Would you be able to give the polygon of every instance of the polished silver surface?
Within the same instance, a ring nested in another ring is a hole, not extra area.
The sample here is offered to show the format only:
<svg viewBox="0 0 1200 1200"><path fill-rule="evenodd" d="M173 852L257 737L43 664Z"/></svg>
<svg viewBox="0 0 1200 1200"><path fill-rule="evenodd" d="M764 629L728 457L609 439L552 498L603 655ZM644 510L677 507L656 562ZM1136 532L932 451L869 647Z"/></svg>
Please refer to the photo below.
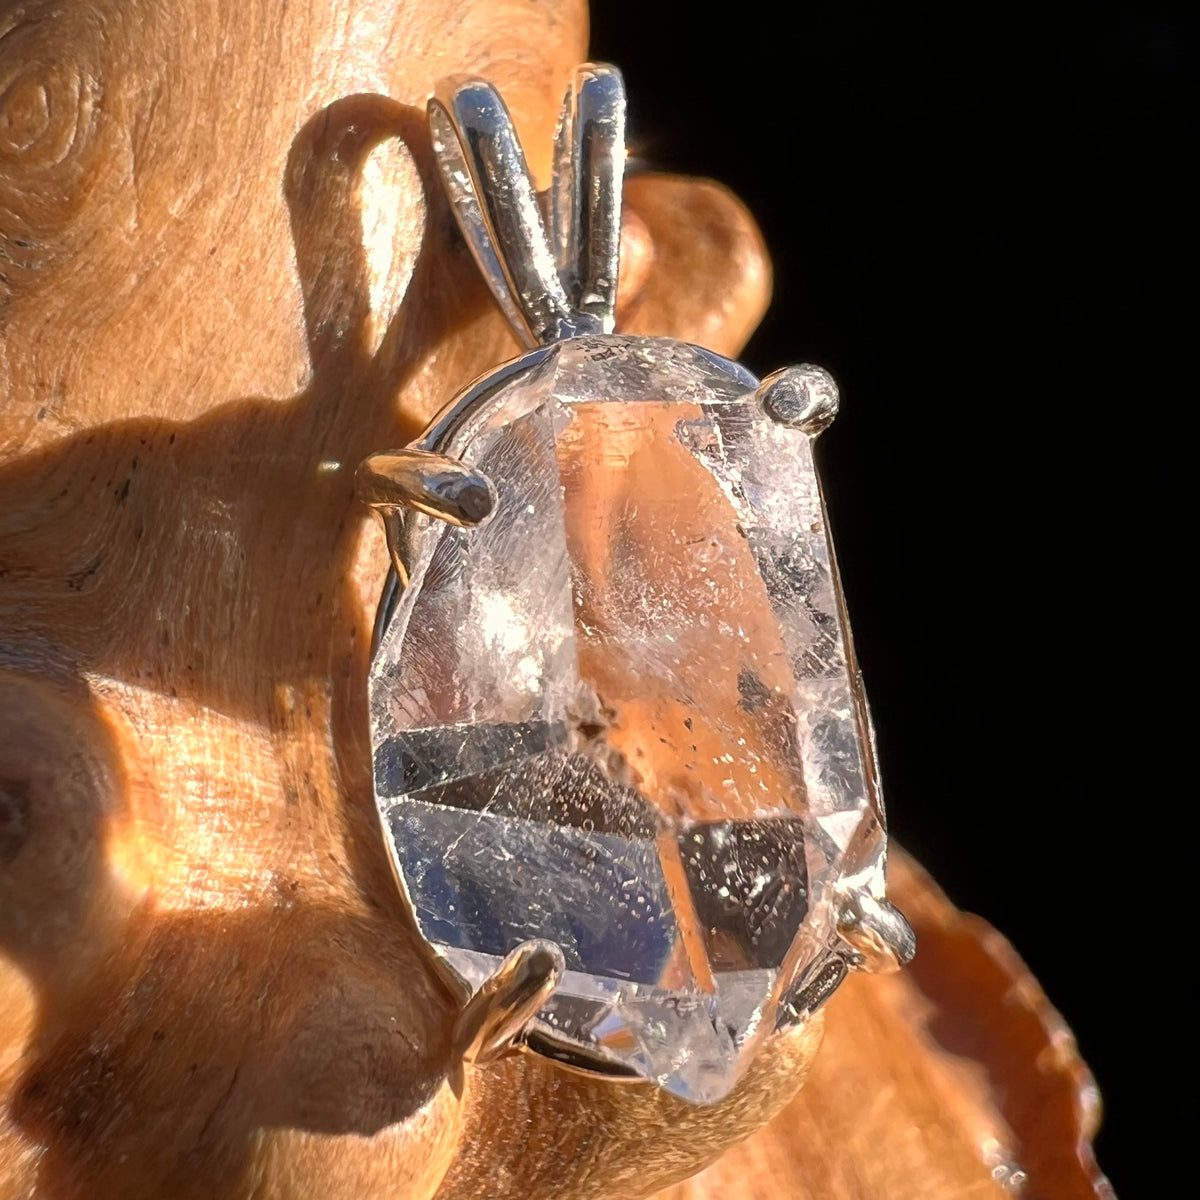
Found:
<svg viewBox="0 0 1200 1200"><path fill-rule="evenodd" d="M808 363L777 371L767 376L760 386L758 396L765 412L775 420L787 426L797 428L814 437L827 428L836 416L839 405L839 395L836 383L826 370Z"/></svg>
<svg viewBox="0 0 1200 1200"><path fill-rule="evenodd" d="M356 489L361 500L375 508L404 507L422 512L458 526L475 526L488 518L496 506L496 491L490 480L458 459L417 449L406 448L376 452L363 461L356 472Z"/></svg>
<svg viewBox="0 0 1200 1200"><path fill-rule="evenodd" d="M844 980L849 968L845 958L834 952L816 962L793 986L780 1003L776 1023L777 1030L782 1031L802 1023L823 1006Z"/></svg>
<svg viewBox="0 0 1200 1200"><path fill-rule="evenodd" d="M486 280L514 329L530 346L576 332L579 326L558 276L533 183L506 107L495 89L483 81L471 80L440 86L428 107L435 152L460 228ZM598 330L599 323L588 317L585 326Z"/></svg>
<svg viewBox="0 0 1200 1200"><path fill-rule="evenodd" d="M477 79L449 81L438 88L428 107L435 152L459 226L495 298L519 337L529 346L578 335L612 331L619 262L620 204L624 164L624 92L620 74L614 68L588 64L578 69L568 90L556 142L555 175L551 191L554 244L547 233L539 200L507 108L492 85Z"/></svg>
<svg viewBox="0 0 1200 1200"><path fill-rule="evenodd" d="M588 64L577 69L565 100L556 140L552 208L554 242L560 280L578 312L598 318L603 333L613 332L619 264L622 189L625 160L625 97L622 76L614 67Z"/></svg>
<svg viewBox="0 0 1200 1200"><path fill-rule="evenodd" d="M413 445L434 453L456 455L454 447L473 437L478 429L496 415L498 408L506 404L503 394L509 389L518 389L541 368L551 363L557 351L555 344L537 347L499 366L472 382L447 403Z"/></svg>
<svg viewBox="0 0 1200 1200"><path fill-rule="evenodd" d="M356 490L360 499L378 513L381 519L394 572L402 583L409 581L406 564L409 526L408 513L422 513L453 525L470 527L485 521L495 508L496 494L491 481L459 460L413 448L377 452L362 461L356 473Z"/></svg>
<svg viewBox="0 0 1200 1200"><path fill-rule="evenodd" d="M877 973L892 973L912 960L916 950L916 938L911 926L898 909L885 900L878 899L868 891L857 889L844 891L840 901L837 924L838 935L851 951L850 965L856 969Z"/></svg>
<svg viewBox="0 0 1200 1200"><path fill-rule="evenodd" d="M519 1043L528 1024L553 994L561 979L564 969L564 956L556 944L543 940L532 940L517 946L471 997L461 1011L455 1027L454 1042L456 1049L464 1061L481 1065L500 1057Z"/></svg>

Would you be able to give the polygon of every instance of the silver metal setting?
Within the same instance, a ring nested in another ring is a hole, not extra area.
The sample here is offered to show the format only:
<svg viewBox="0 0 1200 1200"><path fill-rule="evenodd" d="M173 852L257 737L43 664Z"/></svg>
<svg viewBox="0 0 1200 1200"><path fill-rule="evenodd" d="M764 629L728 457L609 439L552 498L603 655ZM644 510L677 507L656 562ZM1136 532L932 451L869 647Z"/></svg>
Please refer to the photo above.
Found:
<svg viewBox="0 0 1200 1200"><path fill-rule="evenodd" d="M356 485L359 497L370 506L378 508L408 508L434 516L451 524L468 527L480 524L490 516L496 504L496 491L491 481L459 460L417 449L406 448L377 452L364 460L357 470Z"/></svg>
<svg viewBox="0 0 1200 1200"><path fill-rule="evenodd" d="M552 190L553 246L548 235L538 197L508 111L497 91L485 81L474 79L444 82L428 105L435 151L460 229L502 311L523 341L530 346L576 335L612 331L619 261L621 194L624 166L625 96L620 74L614 67L586 65L577 69L565 100L556 143L554 184Z"/></svg>
<svg viewBox="0 0 1200 1200"><path fill-rule="evenodd" d="M815 962L812 968L795 983L779 1006L776 1027L780 1032L805 1022L829 1000L848 974L849 966L845 958L833 951Z"/></svg>
<svg viewBox="0 0 1200 1200"><path fill-rule="evenodd" d="M622 78L613 67L589 65L578 68L565 99L556 140L555 167L552 201L554 245L560 280L578 312L598 319L602 333L613 332L619 261L622 189L625 160L625 99Z"/></svg>
<svg viewBox="0 0 1200 1200"><path fill-rule="evenodd" d="M494 1060L517 1047L527 1025L553 993L565 969L562 952L556 944L541 939L518 945L461 1010L455 1027L454 1044L463 1061L481 1065Z"/></svg>
<svg viewBox="0 0 1200 1200"><path fill-rule="evenodd" d="M490 517L496 505L496 491L491 481L459 460L411 448L375 452L363 461L356 472L356 488L359 499L380 513L394 569L406 580L404 561L405 510L423 513L455 525L469 527L483 523Z"/></svg>
<svg viewBox="0 0 1200 1200"><path fill-rule="evenodd" d="M774 419L787 426L799 428L814 438L832 423L840 406L837 386L831 375L821 367L809 363L777 371L767 376L760 386L758 396L764 410Z"/></svg>
<svg viewBox="0 0 1200 1200"><path fill-rule="evenodd" d="M916 951L916 938L911 927L899 910L885 900L878 899L867 890L857 889L843 892L838 915L838 935L850 952L850 965L856 969L877 973L893 973L912 960Z"/></svg>
<svg viewBox="0 0 1200 1200"><path fill-rule="evenodd" d="M428 105L434 148L459 227L496 301L529 351L473 382L454 398L410 447L373 454L359 467L358 494L383 520L393 567L380 601L372 648L373 660L408 585L419 588L446 522L467 530L486 524L498 505L496 483L461 459L464 452L491 421L519 419L521 391L559 367L559 345L566 339L583 354L609 355L640 340L612 335L618 276L626 101L620 74L612 67L588 64L577 69L566 94L555 142L554 175L548 195L539 200L508 111L494 87L479 79L452 81L440 86ZM806 964L769 1011L772 1029L784 1030L808 1020L834 992L850 969L891 972L910 960L916 948L912 930L899 912L882 898L885 837L866 704L848 643L849 680L864 753L865 786L877 807L878 823L861 827L844 860L863 864L847 872L832 895L832 910ZM483 1063L524 1045L567 1067L619 1080L643 1078L624 1063L589 1051L534 1020L564 978L564 951L552 941L532 940L516 946L466 1000L455 1028L454 1043L464 1062ZM732 398L755 401L773 421L814 438L833 420L838 408L838 389L827 371L807 364L778 371L759 382L738 363L690 346L688 352ZM393 857L400 890L413 906L407 883ZM449 982L461 991L465 983L443 962ZM838 611L844 622L844 607L831 562ZM664 348L679 343L640 338ZM372 727L373 750L383 754Z"/></svg>

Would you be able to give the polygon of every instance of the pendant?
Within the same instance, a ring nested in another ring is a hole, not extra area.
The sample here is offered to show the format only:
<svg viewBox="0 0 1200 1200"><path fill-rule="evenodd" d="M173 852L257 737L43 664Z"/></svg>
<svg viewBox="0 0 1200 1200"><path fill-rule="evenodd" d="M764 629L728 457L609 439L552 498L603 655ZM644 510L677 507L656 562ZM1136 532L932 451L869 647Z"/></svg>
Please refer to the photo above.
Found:
<svg viewBox="0 0 1200 1200"><path fill-rule="evenodd" d="M486 82L460 82L440 90L429 108L435 150L463 235L506 316L531 349L463 390L411 447L372 455L359 470L360 494L383 515L393 567L378 616L369 683L375 796L385 840L418 929L464 1002L456 1036L464 1058L479 1062L519 1047L613 1078L644 1079L697 1104L720 1100L776 1030L807 1019L852 968L894 969L913 955L913 933L884 896L886 833L868 715L837 576L811 443L837 412L837 389L823 369L801 365L758 380L740 365L692 344L613 333L624 156L624 91L615 68L587 65L577 71L562 112L546 221L503 101Z"/></svg>

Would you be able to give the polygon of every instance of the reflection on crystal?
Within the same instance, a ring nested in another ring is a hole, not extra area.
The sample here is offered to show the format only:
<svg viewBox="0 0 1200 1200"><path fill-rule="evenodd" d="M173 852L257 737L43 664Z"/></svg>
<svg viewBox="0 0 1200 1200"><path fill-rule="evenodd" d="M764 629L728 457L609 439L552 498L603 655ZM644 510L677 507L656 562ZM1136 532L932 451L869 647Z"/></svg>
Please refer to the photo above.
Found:
<svg viewBox="0 0 1200 1200"><path fill-rule="evenodd" d="M811 963L830 932L829 893L842 874L872 869L882 848L861 701L837 598L836 581L808 437L768 420L753 401L754 380L703 351L653 339L610 337L565 341L538 368L508 384L491 409L441 448L482 469L497 485L499 504L491 522L470 531L421 520L410 583L383 638L371 673L376 796L421 933L472 989L522 940L548 937L562 947L568 971L537 1023L544 1036L645 1076L687 1099L715 1100L732 1086L774 1014L781 990Z"/></svg>
<svg viewBox="0 0 1200 1200"><path fill-rule="evenodd" d="M684 826L675 834L690 894L704 935L706 957L714 972L780 967L807 909L807 873L802 822L792 818L768 818L758 821L728 821Z"/></svg>
<svg viewBox="0 0 1200 1200"><path fill-rule="evenodd" d="M403 855L400 865L415 903L419 923L437 943L501 957L525 939L545 938L559 943L569 970L598 972L609 977L652 983L676 970L678 935L653 840L642 840L438 805L435 790L430 802L409 799L396 805L391 814L392 834Z"/></svg>

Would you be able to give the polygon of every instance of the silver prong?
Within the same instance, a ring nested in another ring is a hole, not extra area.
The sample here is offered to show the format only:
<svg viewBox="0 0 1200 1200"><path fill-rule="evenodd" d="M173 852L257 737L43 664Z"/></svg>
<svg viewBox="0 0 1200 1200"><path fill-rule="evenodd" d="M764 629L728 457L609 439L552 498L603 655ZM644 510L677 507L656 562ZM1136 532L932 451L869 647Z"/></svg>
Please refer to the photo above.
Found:
<svg viewBox="0 0 1200 1200"><path fill-rule="evenodd" d="M559 276L576 311L596 317L605 333L613 331L619 264L622 189L625 161L625 90L620 72L613 66L588 64L577 68L565 99L555 143L555 165L552 198L553 231Z"/></svg>
<svg viewBox="0 0 1200 1200"><path fill-rule="evenodd" d="M435 153L461 230L483 274L509 322L530 346L582 331L563 288L541 214L534 186L508 110L494 87L482 80L446 81L439 86L428 110Z"/></svg>
<svg viewBox="0 0 1200 1200"><path fill-rule="evenodd" d="M804 1022L830 998L845 978L848 968L845 958L834 952L816 963L791 989L780 1003L777 1015L776 1030L783 1030Z"/></svg>
<svg viewBox="0 0 1200 1200"><path fill-rule="evenodd" d="M808 363L774 372L765 378L758 388L757 396L765 412L776 421L787 426L797 428L814 437L827 428L838 412L839 398L837 386L830 374L820 367Z"/></svg>
<svg viewBox="0 0 1200 1200"><path fill-rule="evenodd" d="M400 508L386 507L376 507L382 523L390 559L401 589L407 588L410 578L408 561L405 551L406 547L405 530L405 510Z"/></svg>
<svg viewBox="0 0 1200 1200"><path fill-rule="evenodd" d="M376 452L364 459L357 470L356 487L360 499L372 507L383 510L406 508L426 513L457 526L476 526L486 520L494 510L497 502L495 487L486 476L458 459L422 450L399 449Z"/></svg>
<svg viewBox="0 0 1200 1200"><path fill-rule="evenodd" d="M562 950L553 942L536 940L523 943L511 952L462 1009L455 1026L454 1043L463 1060L470 1063L483 1064L501 1056L516 1044L524 1029L557 988L565 968Z"/></svg>
<svg viewBox="0 0 1200 1200"><path fill-rule="evenodd" d="M425 513L457 526L475 526L486 520L494 511L497 501L495 487L487 477L455 458L416 449L401 449L377 452L363 460L356 473L356 488L359 498L378 512L382 521L390 557L402 588L408 584L405 511L411 510Z"/></svg>
<svg viewBox="0 0 1200 1200"><path fill-rule="evenodd" d="M838 935L852 952L851 964L854 968L874 973L892 973L911 961L916 951L915 934L904 916L886 900L881 900L864 891L850 891L841 895L837 919Z"/></svg>

